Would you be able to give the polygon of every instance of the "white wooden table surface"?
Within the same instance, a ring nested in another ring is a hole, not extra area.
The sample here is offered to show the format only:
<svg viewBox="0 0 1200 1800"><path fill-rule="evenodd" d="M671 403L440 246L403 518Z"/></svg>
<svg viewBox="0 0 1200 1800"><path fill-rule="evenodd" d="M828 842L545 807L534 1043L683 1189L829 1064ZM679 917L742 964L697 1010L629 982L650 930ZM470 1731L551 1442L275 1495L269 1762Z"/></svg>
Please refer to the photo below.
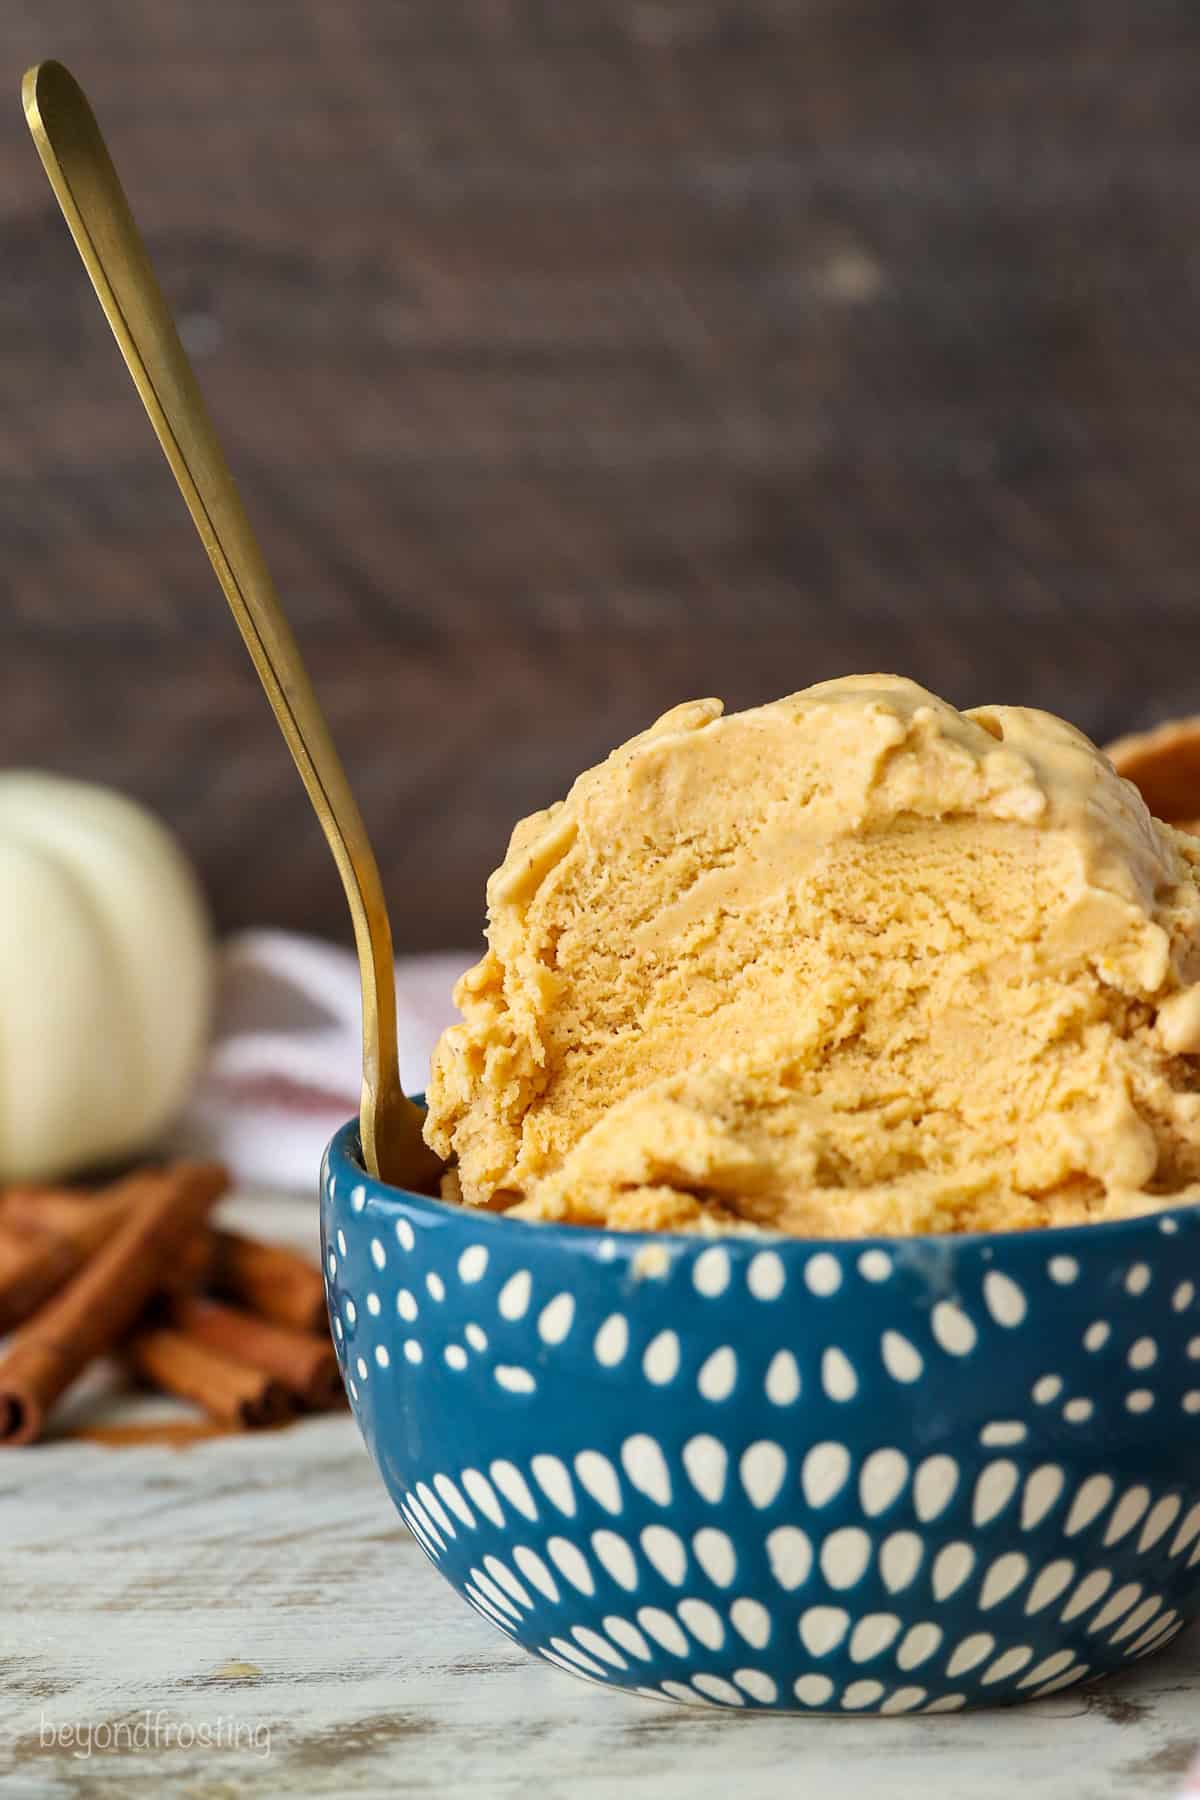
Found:
<svg viewBox="0 0 1200 1800"><path fill-rule="evenodd" d="M347 1414L262 1436L207 1440L186 1449L112 1449L70 1441L0 1455L0 1795L27 1800L126 1800L177 1795L199 1800L308 1796L518 1796L549 1800L647 1795L664 1800L730 1795L903 1800L1110 1800L1175 1796L1200 1738L1200 1632L1192 1632L1121 1680L1005 1712L895 1720L747 1716L656 1704L592 1688L529 1658L470 1611L426 1562L391 1507ZM302 1241L316 1229L310 1207L257 1199L233 1209L265 1235Z"/></svg>

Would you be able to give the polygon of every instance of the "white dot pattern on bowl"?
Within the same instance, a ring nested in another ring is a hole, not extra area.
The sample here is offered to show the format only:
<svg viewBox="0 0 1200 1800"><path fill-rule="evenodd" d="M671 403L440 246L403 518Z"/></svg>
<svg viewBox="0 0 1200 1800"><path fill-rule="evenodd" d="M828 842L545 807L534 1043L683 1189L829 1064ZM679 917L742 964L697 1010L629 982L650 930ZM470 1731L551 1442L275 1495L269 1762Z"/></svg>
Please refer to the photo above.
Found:
<svg viewBox="0 0 1200 1800"><path fill-rule="evenodd" d="M776 1299L782 1294L786 1281L786 1275L782 1258L774 1251L762 1251L754 1255L747 1268L747 1286L751 1294L760 1301L768 1302Z"/></svg>
<svg viewBox="0 0 1200 1800"><path fill-rule="evenodd" d="M545 1305L538 1318L538 1332L543 1342L552 1345L561 1344L570 1332L575 1317L575 1301L570 1293L565 1291L558 1294Z"/></svg>
<svg viewBox="0 0 1200 1800"><path fill-rule="evenodd" d="M623 1510L621 1487L616 1471L611 1462L602 1454L593 1450L579 1452L575 1458L575 1471L581 1485L606 1512L615 1516Z"/></svg>
<svg viewBox="0 0 1200 1800"><path fill-rule="evenodd" d="M836 1258L828 1252L818 1252L809 1259L804 1269L804 1279L811 1293L819 1297L829 1297L839 1290L842 1280L841 1268Z"/></svg>
<svg viewBox="0 0 1200 1800"><path fill-rule="evenodd" d="M925 1459L916 1470L913 1487L914 1507L919 1520L928 1523L939 1517L952 1500L959 1484L960 1474L957 1462L949 1455L939 1454Z"/></svg>
<svg viewBox="0 0 1200 1800"><path fill-rule="evenodd" d="M516 1544L512 1559L529 1584L545 1595L554 1607L560 1602L560 1587L536 1550L531 1550L528 1544Z"/></svg>
<svg viewBox="0 0 1200 1800"><path fill-rule="evenodd" d="M959 1305L949 1301L941 1301L934 1306L931 1319L933 1333L942 1349L952 1356L967 1356L976 1346L978 1335L976 1328L969 1316Z"/></svg>
<svg viewBox="0 0 1200 1800"><path fill-rule="evenodd" d="M776 1682L764 1672L752 1669L740 1669L734 1672L734 1680L746 1693L763 1705L772 1705L778 1697L778 1688Z"/></svg>
<svg viewBox="0 0 1200 1800"><path fill-rule="evenodd" d="M892 1328L884 1332L881 1342L882 1359L887 1372L897 1381L910 1384L919 1380L923 1374L924 1362L918 1350L905 1336Z"/></svg>
<svg viewBox="0 0 1200 1800"><path fill-rule="evenodd" d="M630 1592L635 1590L639 1581L637 1560L627 1541L617 1533L607 1529L594 1532L591 1538L592 1549L597 1559L618 1585Z"/></svg>
<svg viewBox="0 0 1200 1800"><path fill-rule="evenodd" d="M884 1654L895 1642L902 1629L902 1620L894 1613L865 1614L855 1625L849 1643L849 1656L854 1663L864 1663Z"/></svg>
<svg viewBox="0 0 1200 1800"><path fill-rule="evenodd" d="M1147 1255L1127 1254L1106 1290L1083 1273L1089 1259L1055 1253L1012 1273L983 1256L971 1281L947 1282L924 1314L889 1304L913 1277L904 1257L871 1245L853 1255L713 1243L665 1259L657 1317L634 1302L644 1268L608 1238L612 1283L609 1309L596 1311L527 1255L516 1263L482 1220L474 1243L448 1234L450 1258L416 1217L384 1218L358 1183L326 1241L333 1332L352 1401L369 1413L404 1384L440 1379L469 1396L483 1379L501 1418L519 1418L561 1357L614 1389L664 1390L657 1417L631 1402L624 1431L614 1438L607 1416L589 1444L587 1405L568 1455L525 1447L468 1467L423 1470L396 1498L415 1545L449 1574L480 1615L577 1677L725 1709L781 1704L816 1710L937 1713L987 1699L1051 1694L1168 1643L1191 1616L1173 1571L1200 1569L1200 1495L1128 1458L1097 1469L1097 1432L1163 1430L1170 1414L1200 1415L1200 1351L1195 1281L1179 1278L1184 1237ZM971 1433L919 1451L864 1436L890 1391L898 1408L925 1382L988 1380L1018 1343L1021 1389L975 1417ZM749 1305L771 1317L774 1342L754 1351L736 1333L735 1313ZM677 1329L668 1302L681 1286L712 1323L695 1337ZM875 1288L873 1337L838 1325ZM1047 1307L1071 1312L1070 1340L1046 1332ZM1178 1380L1181 1356L1191 1355L1194 1387ZM712 1425L674 1435L675 1418ZM793 1297L809 1324L797 1339ZM1048 1345L1040 1372L1027 1346Z"/></svg>
<svg viewBox="0 0 1200 1800"><path fill-rule="evenodd" d="M830 1588L839 1591L855 1587L864 1575L870 1563L872 1551L872 1540L866 1531L857 1526L846 1526L833 1531L822 1543L819 1558L819 1566L825 1581Z"/></svg>
<svg viewBox="0 0 1200 1800"><path fill-rule="evenodd" d="M1105 1532L1103 1541L1106 1548L1117 1543L1138 1525L1148 1509L1151 1497L1148 1487L1138 1485L1130 1489L1122 1498L1115 1509Z"/></svg>
<svg viewBox="0 0 1200 1800"><path fill-rule="evenodd" d="M896 1654L896 1667L903 1670L918 1669L940 1650L945 1634L940 1626L929 1620L918 1625L910 1625Z"/></svg>
<svg viewBox="0 0 1200 1800"><path fill-rule="evenodd" d="M705 1527L696 1532L692 1540L692 1547L698 1563L710 1580L719 1587L726 1588L734 1581L737 1568L737 1556L733 1543L728 1534L714 1527Z"/></svg>
<svg viewBox="0 0 1200 1800"><path fill-rule="evenodd" d="M734 1389L737 1379L737 1358L732 1348L726 1345L718 1348L708 1357L701 1367L697 1379L698 1391L707 1401L718 1402L728 1399Z"/></svg>
<svg viewBox="0 0 1200 1800"><path fill-rule="evenodd" d="M895 1448L885 1448L873 1452L864 1460L859 1481L859 1496L861 1509L869 1517L874 1518L887 1511L903 1493L908 1480L909 1463L904 1454Z"/></svg>
<svg viewBox="0 0 1200 1800"><path fill-rule="evenodd" d="M803 1459L801 1474L802 1486L808 1505L815 1510L828 1504L841 1490L849 1478L852 1462L849 1450L840 1442L828 1441L815 1445Z"/></svg>
<svg viewBox="0 0 1200 1800"><path fill-rule="evenodd" d="M634 1434L624 1441L621 1448L621 1462L627 1476L633 1487L659 1505L666 1506L671 1503L672 1487L668 1466L657 1441L647 1434Z"/></svg>
<svg viewBox="0 0 1200 1800"><path fill-rule="evenodd" d="M915 1532L899 1531L885 1539L880 1549L879 1566L884 1584L890 1593L899 1593L908 1588L915 1579L923 1563L925 1552L923 1540Z"/></svg>
<svg viewBox="0 0 1200 1800"><path fill-rule="evenodd" d="M1024 1582L1030 1570L1029 1560L1022 1552L1005 1552L992 1563L983 1581L978 1602L981 1611L988 1611L1009 1598Z"/></svg>
<svg viewBox="0 0 1200 1800"><path fill-rule="evenodd" d="M1021 1514L1021 1529L1028 1532L1036 1528L1057 1504L1064 1490L1066 1479L1062 1466L1054 1464L1045 1464L1033 1471L1025 1481L1022 1497Z"/></svg>
<svg viewBox="0 0 1200 1800"><path fill-rule="evenodd" d="M999 1271L991 1270L985 1275L983 1284L984 1298L989 1312L996 1323L1005 1329L1013 1329L1024 1323L1028 1310L1027 1298L1021 1287L1010 1277Z"/></svg>
<svg viewBox="0 0 1200 1800"><path fill-rule="evenodd" d="M461 1254L458 1263L458 1272L460 1280L464 1283L474 1283L480 1281L486 1273L489 1260L489 1254L485 1246L478 1244L467 1247Z"/></svg>
<svg viewBox="0 0 1200 1800"><path fill-rule="evenodd" d="M798 1626L800 1638L805 1648L814 1659L819 1659L838 1647L846 1636L850 1626L850 1615L843 1607L826 1605L808 1607L800 1618Z"/></svg>
<svg viewBox="0 0 1200 1800"><path fill-rule="evenodd" d="M538 1487L561 1513L572 1518L577 1510L574 1489L570 1475L561 1458L544 1453L531 1458L531 1472Z"/></svg>
<svg viewBox="0 0 1200 1800"><path fill-rule="evenodd" d="M603 1626L610 1639L614 1640L626 1652L645 1661L651 1661L654 1653L642 1632L628 1620L618 1615L609 1614L604 1617Z"/></svg>
<svg viewBox="0 0 1200 1800"><path fill-rule="evenodd" d="M674 1379L680 1367L680 1346L677 1334L670 1330L662 1330L648 1344L643 1357L643 1372L649 1382L659 1386L665 1385Z"/></svg>
<svg viewBox="0 0 1200 1800"><path fill-rule="evenodd" d="M711 1504L718 1504L724 1495L728 1465L728 1453L723 1442L710 1434L698 1434L686 1442L682 1450L682 1462L691 1483L699 1495Z"/></svg>
<svg viewBox="0 0 1200 1800"><path fill-rule="evenodd" d="M876 1680L865 1679L848 1684L842 1693L840 1703L843 1710L854 1711L876 1704L885 1694L886 1690L882 1683Z"/></svg>
<svg viewBox="0 0 1200 1800"><path fill-rule="evenodd" d="M776 1406L791 1406L799 1397L802 1390L802 1381L796 1358L790 1350L782 1349L774 1354L766 1372L764 1387L768 1399Z"/></svg>
<svg viewBox="0 0 1200 1800"><path fill-rule="evenodd" d="M510 1277L501 1289L498 1298L498 1310L503 1318L513 1321L521 1319L528 1309L532 1291L532 1278L529 1269L520 1269Z"/></svg>
<svg viewBox="0 0 1200 1800"><path fill-rule="evenodd" d="M776 1527L766 1538L766 1546L771 1574L782 1589L789 1592L805 1585L813 1566L813 1553L811 1541L802 1529L789 1525Z"/></svg>
<svg viewBox="0 0 1200 1800"><path fill-rule="evenodd" d="M822 1353L821 1368L821 1379L824 1390L830 1400L841 1403L852 1400L858 1392L858 1378L853 1365L842 1350L835 1346L830 1346Z"/></svg>
<svg viewBox="0 0 1200 1800"><path fill-rule="evenodd" d="M629 1338L628 1322L622 1313L613 1313L605 1320L596 1333L593 1348L597 1362L606 1367L613 1367L623 1360L628 1350Z"/></svg>
<svg viewBox="0 0 1200 1800"><path fill-rule="evenodd" d="M1019 1479L1019 1468L1011 1460L1001 1459L989 1464L979 1477L975 1489L973 1507L973 1521L977 1528L988 1524L1004 1511L1015 1493Z"/></svg>
<svg viewBox="0 0 1200 1800"><path fill-rule="evenodd" d="M697 1292L711 1299L723 1293L728 1286L731 1278L731 1265L728 1251L722 1246L714 1246L702 1252L693 1266L692 1279Z"/></svg>
<svg viewBox="0 0 1200 1800"><path fill-rule="evenodd" d="M980 1443L985 1447L995 1448L1015 1445L1024 1442L1028 1435L1028 1429L1021 1421L1009 1420L998 1420L991 1422L980 1430Z"/></svg>
<svg viewBox="0 0 1200 1800"><path fill-rule="evenodd" d="M976 1553L969 1544L961 1541L949 1544L939 1551L933 1565L932 1582L934 1597L941 1602L960 1589L971 1576L976 1562Z"/></svg>
<svg viewBox="0 0 1200 1800"><path fill-rule="evenodd" d="M783 1484L789 1460L780 1445L768 1440L760 1440L750 1445L741 1458L739 1468L741 1483L751 1505L761 1511L774 1502Z"/></svg>
<svg viewBox="0 0 1200 1800"><path fill-rule="evenodd" d="M659 1525L651 1525L644 1528L639 1537L640 1546L650 1565L667 1582L674 1587L681 1586L686 1573L688 1560L686 1550L679 1536L667 1527Z"/></svg>
<svg viewBox="0 0 1200 1800"><path fill-rule="evenodd" d="M772 1619L768 1609L760 1602L748 1597L742 1597L733 1602L729 1610L730 1623L751 1648L762 1649L769 1643L772 1631Z"/></svg>
<svg viewBox="0 0 1200 1800"><path fill-rule="evenodd" d="M498 1385L512 1393L526 1395L534 1393L537 1385L536 1380L531 1371L521 1365L497 1364L493 1371L494 1378Z"/></svg>

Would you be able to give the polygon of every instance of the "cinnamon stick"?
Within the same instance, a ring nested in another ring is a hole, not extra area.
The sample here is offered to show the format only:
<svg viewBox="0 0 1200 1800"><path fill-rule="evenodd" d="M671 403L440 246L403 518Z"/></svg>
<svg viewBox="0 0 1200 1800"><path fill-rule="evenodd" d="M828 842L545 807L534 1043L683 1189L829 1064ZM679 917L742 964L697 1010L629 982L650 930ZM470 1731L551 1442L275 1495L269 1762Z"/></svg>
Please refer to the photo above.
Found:
<svg viewBox="0 0 1200 1800"><path fill-rule="evenodd" d="M56 1295L26 1325L0 1360L0 1445L28 1443L40 1435L51 1408L63 1391L91 1360L113 1347L135 1320L188 1239L192 1237L227 1184L225 1172L216 1165L180 1164L131 1177L127 1209L108 1239Z"/></svg>
<svg viewBox="0 0 1200 1800"><path fill-rule="evenodd" d="M112 1233L127 1214L145 1179L144 1173L94 1193L62 1188L15 1187L0 1192L0 1335L24 1322L75 1273ZM195 1233L168 1269L163 1285L170 1293L187 1293L203 1284L209 1272L214 1252L209 1233Z"/></svg>
<svg viewBox="0 0 1200 1800"><path fill-rule="evenodd" d="M193 1297L178 1301L172 1309L172 1322L186 1337L236 1361L270 1374L309 1409L328 1409L341 1394L341 1381L334 1349L327 1330L320 1336L272 1324L245 1312L205 1299Z"/></svg>
<svg viewBox="0 0 1200 1800"><path fill-rule="evenodd" d="M14 1231L0 1224L0 1335L12 1330L30 1316L77 1270L83 1258L70 1242L45 1231Z"/></svg>
<svg viewBox="0 0 1200 1800"><path fill-rule="evenodd" d="M264 1370L253 1368L223 1355L180 1331L160 1327L136 1334L129 1345L129 1356L134 1369L156 1389L196 1402L213 1417L248 1429L280 1423L293 1410L285 1387Z"/></svg>
<svg viewBox="0 0 1200 1800"><path fill-rule="evenodd" d="M224 1229L213 1232L215 1251L210 1285L218 1295L279 1325L302 1331L324 1332L328 1327L323 1278L318 1268L297 1252L278 1246L261 1244Z"/></svg>
<svg viewBox="0 0 1200 1800"><path fill-rule="evenodd" d="M206 1286L212 1270L215 1250L212 1234L206 1227L186 1240L164 1277L163 1291L166 1296L186 1296Z"/></svg>
<svg viewBox="0 0 1200 1800"><path fill-rule="evenodd" d="M67 1281L114 1230L129 1206L127 1193L115 1193L109 1198L82 1198L48 1189L44 1196L36 1190L10 1190L0 1198L0 1334L11 1331L26 1320ZM43 1208L43 1197L51 1202Z"/></svg>
<svg viewBox="0 0 1200 1800"><path fill-rule="evenodd" d="M52 1187L16 1186L0 1190L0 1223L8 1227L49 1231L66 1238L91 1237L99 1221L115 1221L127 1208L146 1172L142 1172L103 1189L91 1191Z"/></svg>

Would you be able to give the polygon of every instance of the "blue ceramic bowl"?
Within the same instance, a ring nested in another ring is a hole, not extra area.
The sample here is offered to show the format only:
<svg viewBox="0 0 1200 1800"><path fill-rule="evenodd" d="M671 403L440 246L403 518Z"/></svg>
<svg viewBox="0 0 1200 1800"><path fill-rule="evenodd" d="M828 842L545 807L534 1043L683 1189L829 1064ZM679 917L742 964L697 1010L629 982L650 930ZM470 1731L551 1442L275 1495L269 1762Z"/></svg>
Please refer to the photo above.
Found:
<svg viewBox="0 0 1200 1800"><path fill-rule="evenodd" d="M479 1613L532 1652L593 1682L692 1703L887 1715L1030 1699L1125 1666L1169 1642L1200 1608L1200 1209L1049 1233L858 1241L636 1235L516 1221L391 1189L365 1175L352 1125L331 1143L321 1181L323 1249L335 1339L354 1413L389 1492L426 1555Z"/></svg>

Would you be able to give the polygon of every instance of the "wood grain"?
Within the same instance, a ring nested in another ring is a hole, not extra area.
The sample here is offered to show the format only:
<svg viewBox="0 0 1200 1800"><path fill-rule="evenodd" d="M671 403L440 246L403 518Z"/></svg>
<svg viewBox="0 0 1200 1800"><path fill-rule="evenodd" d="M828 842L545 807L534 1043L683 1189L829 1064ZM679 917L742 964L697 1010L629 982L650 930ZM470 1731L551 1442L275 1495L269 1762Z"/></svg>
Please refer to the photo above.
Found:
<svg viewBox="0 0 1200 1800"><path fill-rule="evenodd" d="M835 1793L847 1800L928 1800L932 1793L975 1800L1080 1800L1080 1769L1097 1800L1174 1800L1199 1741L1200 1640L1194 1630L1120 1679L1007 1710L929 1719L740 1717L718 1708L671 1707L595 1690L530 1657L480 1620L429 1565L396 1516L349 1417L306 1420L278 1433L196 1441L184 1449L122 1443L148 1408L163 1430L180 1428L164 1402L115 1401L102 1381L77 1400L73 1431L101 1412L118 1447L64 1440L0 1460L0 1576L19 1583L19 1607L0 1614L0 1792L14 1800L158 1800L164 1793L241 1800L470 1796L472 1800L607 1800L615 1793L658 1800L722 1800L733 1790L777 1800ZM309 1205L246 1192L224 1202L224 1222L311 1250L317 1218ZM130 1736L136 1727L160 1732L157 1747Z"/></svg>
<svg viewBox="0 0 1200 1800"><path fill-rule="evenodd" d="M607 1800L616 1793L659 1800L720 1800L734 1790L771 1800L838 1793L845 1800L927 1800L931 1792L979 1800L1079 1800L1082 1769L1088 1794L1111 1800L1174 1800L1196 1745L1200 1646L1194 1632L1115 1683L997 1712L923 1720L742 1716L603 1693L528 1656L475 1616L431 1568L395 1516L349 1419L311 1421L265 1437L208 1440L183 1450L66 1445L17 1458L0 1471L0 1520L22 1576L21 1619L0 1652L0 1785L21 1800L157 1800L164 1794L220 1795L221 1800L468 1795L483 1800L517 1800L533 1791L558 1800ZM82 1757L63 1730L137 1725L161 1720L158 1748L98 1748ZM226 1734L213 1745L179 1743L180 1727ZM91 1545L81 1580L80 1530Z"/></svg>
<svg viewBox="0 0 1200 1800"><path fill-rule="evenodd" d="M206 0L9 0L3 37L11 100L0 119L0 596L4 685L3 759L90 772L138 792L174 822L199 860L223 925L270 921L345 934L336 877L26 142L15 95L24 62L58 53L88 86L120 163L381 845L402 949L470 939L480 924L483 882L515 816L561 792L578 768L680 697L715 691L742 705L854 667L898 667L963 701L999 698L1058 707L1099 737L1197 706L1200 653L1200 277L1191 224L1200 198L1200 14L1184 0L922 4L595 0L559 10L532 0Z"/></svg>

